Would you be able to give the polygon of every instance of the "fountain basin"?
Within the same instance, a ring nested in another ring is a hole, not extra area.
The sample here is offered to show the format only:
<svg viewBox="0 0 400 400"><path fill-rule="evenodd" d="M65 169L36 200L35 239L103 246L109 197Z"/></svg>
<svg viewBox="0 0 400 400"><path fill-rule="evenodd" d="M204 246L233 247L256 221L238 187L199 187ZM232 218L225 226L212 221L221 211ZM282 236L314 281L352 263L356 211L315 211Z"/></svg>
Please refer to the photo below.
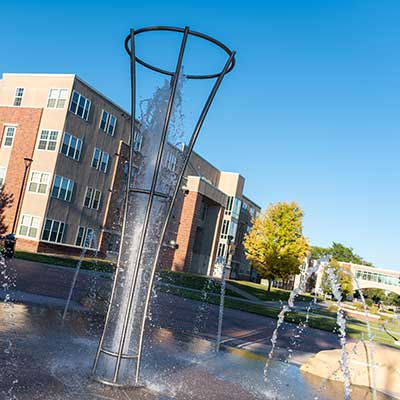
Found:
<svg viewBox="0 0 400 400"><path fill-rule="evenodd" d="M374 343L373 349L374 353L376 389L395 398L400 398L400 381L399 377L400 369L400 364L399 351L387 346ZM336 381L343 382L343 374L340 365L341 353L339 349L321 351L312 357L301 366L301 371L315 375L322 378ZM368 343L359 342L357 343L348 343L346 346L349 356L349 366L351 383L355 385L370 387L370 370L371 366L367 349Z"/></svg>

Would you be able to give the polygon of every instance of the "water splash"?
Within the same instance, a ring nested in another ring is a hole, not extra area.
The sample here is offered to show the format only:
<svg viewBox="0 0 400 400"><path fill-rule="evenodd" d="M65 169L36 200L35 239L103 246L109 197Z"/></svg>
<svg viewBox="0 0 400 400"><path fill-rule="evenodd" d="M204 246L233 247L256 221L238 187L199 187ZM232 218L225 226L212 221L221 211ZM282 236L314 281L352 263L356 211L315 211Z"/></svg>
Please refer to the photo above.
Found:
<svg viewBox="0 0 400 400"><path fill-rule="evenodd" d="M216 341L216 351L219 352L221 343L222 331L223 318L224 310L225 297L226 285L227 261L227 258L230 257L229 253L228 253L227 257L223 262L222 269L221 283L220 298L219 312L218 321L217 340ZM229 247L228 248L228 252L229 252Z"/></svg>
<svg viewBox="0 0 400 400"><path fill-rule="evenodd" d="M365 322L367 327L367 332L369 345L367 347L369 354L368 354L370 362L370 378L373 400L377 399L376 381L375 372L375 366L376 368L375 362L373 341L373 337L371 327L369 320L369 314L368 307L366 303L365 298L359 284L358 280L354 274L349 270L343 270L343 272L351 276L356 285L356 290L359 292L361 301L362 301L365 318Z"/></svg>
<svg viewBox="0 0 400 400"><path fill-rule="evenodd" d="M209 294L215 286L215 280L210 277L206 277L201 292L200 304L196 312L196 314L193 329L193 334L198 335L206 325L208 319L210 306L208 301L209 297Z"/></svg>
<svg viewBox="0 0 400 400"><path fill-rule="evenodd" d="M62 317L63 322L66 318L72 297L79 273L81 269L82 263L86 255L88 249L94 249L95 253L95 259L97 259L98 250L97 249L97 239L94 230L88 233L85 238L83 246L75 271L71 284L71 285L65 306Z"/></svg>
<svg viewBox="0 0 400 400"><path fill-rule="evenodd" d="M339 328L339 332L338 335L340 340L341 350L341 358L340 363L343 374L344 382L344 396L345 400L350 400L351 396L351 385L350 378L349 361L349 357L348 353L346 349L346 320L342 304L342 293L340 288L340 284L338 280L337 272L333 268L329 267L330 268L325 269L329 280L333 295L337 302L337 324Z"/></svg>
<svg viewBox="0 0 400 400"><path fill-rule="evenodd" d="M14 304L12 300L12 294L11 296L12 289L16 287L16 271L12 268L11 263L7 263L4 257L0 253L0 272L2 285L1 288L4 293L4 298L2 306L2 309L7 317L8 322L12 325L14 317ZM7 400L17 400L15 393L16 386L18 383L18 374L14 351L13 337L9 334L4 351L5 356L5 362L2 368L1 374L10 373L10 376L14 375L7 390L2 392Z"/></svg>
<svg viewBox="0 0 400 400"><path fill-rule="evenodd" d="M283 305L282 309L278 315L277 323L272 335L271 340L271 347L264 369L264 380L267 381L268 379L268 372L269 364L274 354L278 338L278 333L281 326L283 324L286 313L291 310L294 306L294 302L297 296L305 290L306 284L308 280L319 268L319 264L310 268L309 269L307 263L300 269L300 277L298 286L293 289L290 294L287 304Z"/></svg>

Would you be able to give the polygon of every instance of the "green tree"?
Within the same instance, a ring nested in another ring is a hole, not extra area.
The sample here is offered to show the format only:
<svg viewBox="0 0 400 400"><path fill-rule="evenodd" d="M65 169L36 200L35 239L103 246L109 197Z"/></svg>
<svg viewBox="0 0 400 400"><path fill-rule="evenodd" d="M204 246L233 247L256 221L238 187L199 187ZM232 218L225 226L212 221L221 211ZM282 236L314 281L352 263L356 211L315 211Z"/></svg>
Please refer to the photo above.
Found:
<svg viewBox="0 0 400 400"><path fill-rule="evenodd" d="M393 292L390 292L386 297L384 301L385 304L390 305L396 306L400 306L400 295L397 294Z"/></svg>
<svg viewBox="0 0 400 400"><path fill-rule="evenodd" d="M380 302L384 302L386 298L386 295L384 290L375 288L367 288L362 290L364 296L371 299L376 303Z"/></svg>
<svg viewBox="0 0 400 400"><path fill-rule="evenodd" d="M373 266L373 264L369 262L364 260L361 256L357 255L351 247L348 247L340 243L333 242L331 247L325 248L326 247L313 246L311 249L311 255L313 259L318 259L325 255L330 255L334 259L340 262L345 262L364 265Z"/></svg>
<svg viewBox="0 0 400 400"><path fill-rule="evenodd" d="M268 291L270 291L272 281L276 279L286 279L291 275L299 273L299 267L303 262L305 257L309 251L309 246L306 239L302 233L302 223L304 213L297 203L279 202L268 207L266 211L253 221L253 225L251 231L246 235L243 242L247 259L261 277L269 280Z"/></svg>
<svg viewBox="0 0 400 400"><path fill-rule="evenodd" d="M334 270L339 282L341 291L343 295L343 297L347 297L352 295L354 290L353 285L352 278L349 272L349 268L347 267L340 266L337 260L332 259L328 266ZM332 285L325 269L322 279L322 288L325 294L332 294Z"/></svg>

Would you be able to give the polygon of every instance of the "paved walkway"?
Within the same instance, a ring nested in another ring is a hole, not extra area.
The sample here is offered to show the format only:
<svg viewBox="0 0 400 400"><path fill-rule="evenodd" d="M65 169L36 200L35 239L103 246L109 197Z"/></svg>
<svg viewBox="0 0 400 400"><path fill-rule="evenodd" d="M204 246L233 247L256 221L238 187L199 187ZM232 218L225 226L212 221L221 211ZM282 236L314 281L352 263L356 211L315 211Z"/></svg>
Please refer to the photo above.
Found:
<svg viewBox="0 0 400 400"><path fill-rule="evenodd" d="M150 320L152 326L170 329L184 334L195 335L210 338L215 338L217 329L219 307L213 305L175 296L164 292L159 292L157 297L153 298L150 309ZM71 268L60 267L23 260L15 259L10 267L15 272L15 289L21 292L63 299L67 298L72 279L75 271ZM270 340L277 320L253 314L226 308L224 314L223 334L224 340L227 345L245 348L249 346L254 350L258 350L265 354L270 345ZM307 328L299 336L299 329L293 324L284 323L281 328L277 344L281 348L289 347L295 350L308 353L314 353L320 350L336 348L339 346L338 339L335 334L315 329ZM73 298L78 300L87 295L92 287L111 287L111 274L88 271L81 271L77 281Z"/></svg>

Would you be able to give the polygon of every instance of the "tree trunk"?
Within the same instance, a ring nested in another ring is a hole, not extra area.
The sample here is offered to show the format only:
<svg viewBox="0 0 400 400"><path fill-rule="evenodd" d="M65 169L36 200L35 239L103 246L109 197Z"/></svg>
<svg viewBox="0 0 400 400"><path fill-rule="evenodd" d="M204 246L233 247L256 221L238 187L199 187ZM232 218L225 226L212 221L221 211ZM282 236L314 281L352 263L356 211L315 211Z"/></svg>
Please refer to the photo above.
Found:
<svg viewBox="0 0 400 400"><path fill-rule="evenodd" d="M271 290L272 282L273 280L272 279L268 279L268 287L267 291L270 292Z"/></svg>

